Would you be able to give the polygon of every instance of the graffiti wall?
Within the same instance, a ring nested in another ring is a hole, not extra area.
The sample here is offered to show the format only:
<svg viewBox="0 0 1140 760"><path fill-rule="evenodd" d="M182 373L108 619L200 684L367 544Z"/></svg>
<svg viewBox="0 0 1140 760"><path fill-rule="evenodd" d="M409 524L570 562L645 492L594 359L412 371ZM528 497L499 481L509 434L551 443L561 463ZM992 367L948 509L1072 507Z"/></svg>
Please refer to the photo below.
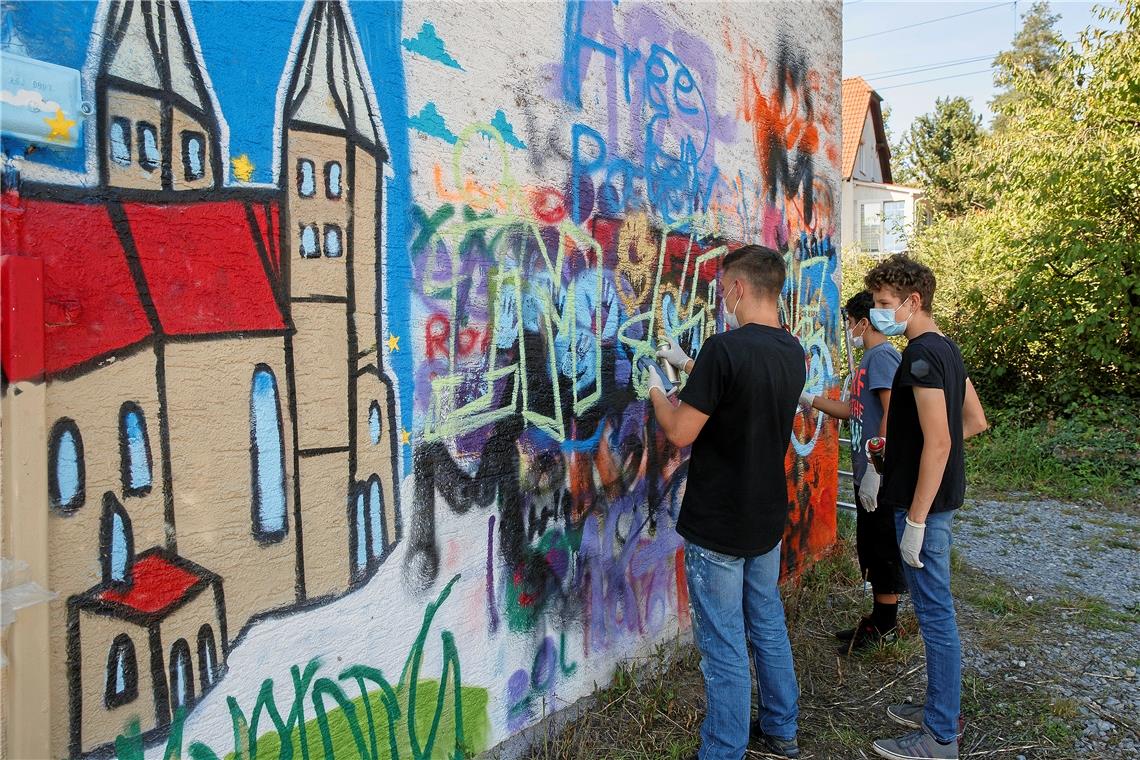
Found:
<svg viewBox="0 0 1140 760"><path fill-rule="evenodd" d="M778 248L788 264L780 317L802 344L812 390L837 396L840 3L671 4L614 0L556 3L324 2L2 2L3 527L4 587L36 590L4 599L4 745L8 757L415 758L475 755L592 691L616 666L690 626L677 519L688 460L654 425L640 362L668 338L694 352L723 325L718 276L723 255L746 242ZM784 566L792 574L835 538L837 430L820 415L799 413L786 457L790 516Z"/></svg>

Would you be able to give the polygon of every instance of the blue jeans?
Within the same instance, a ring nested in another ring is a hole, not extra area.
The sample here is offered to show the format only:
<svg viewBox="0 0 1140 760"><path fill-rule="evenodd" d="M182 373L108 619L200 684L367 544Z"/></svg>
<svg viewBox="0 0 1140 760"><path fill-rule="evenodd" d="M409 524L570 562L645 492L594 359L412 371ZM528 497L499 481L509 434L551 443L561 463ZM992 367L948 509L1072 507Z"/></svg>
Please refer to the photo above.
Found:
<svg viewBox="0 0 1140 760"><path fill-rule="evenodd" d="M928 514L920 558L924 568L915 568L903 562L903 568L925 647L927 678L927 690L924 718L925 726L939 741L948 742L957 737L961 692L961 648L950 581L950 549L952 542L953 511ZM900 542L905 528L906 511L897 510L895 514L896 531Z"/></svg>
<svg viewBox="0 0 1140 760"><path fill-rule="evenodd" d="M752 689L746 640L751 643L759 687L759 716L761 729L768 735L788 739L796 737L799 693L782 603L777 585L780 568L780 544L763 556L741 558L715 552L685 541L685 567L692 611L694 637L700 653L707 698L707 712L701 728L700 760L740 760L748 747Z"/></svg>

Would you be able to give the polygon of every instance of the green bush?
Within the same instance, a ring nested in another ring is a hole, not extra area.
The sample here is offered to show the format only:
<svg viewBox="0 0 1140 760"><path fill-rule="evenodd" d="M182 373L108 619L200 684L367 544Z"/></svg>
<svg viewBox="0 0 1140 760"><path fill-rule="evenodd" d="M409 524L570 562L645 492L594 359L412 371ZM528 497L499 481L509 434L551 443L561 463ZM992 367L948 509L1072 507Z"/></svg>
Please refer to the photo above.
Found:
<svg viewBox="0 0 1140 760"><path fill-rule="evenodd" d="M1023 492L1067 501L1089 499L1116 506L1134 506L1140 495L1140 401L1118 397L1070 407L1057 416L1032 400L1004 409L990 411L991 430L967 443L967 476L972 492L977 495Z"/></svg>
<svg viewBox="0 0 1140 760"><path fill-rule="evenodd" d="M934 311L942 329L958 342L981 397L990 406L1008 406L1027 400L1057 412L1107 394L1140 398L1140 85L1140 1L1128 0L1106 15L1120 27L1116 31L1087 30L1077 48L1066 47L1055 70L1012 73L1020 96L1001 113L1007 128L985 137L967 158L976 196L988 199L986 207L955 217L942 217L910 239L911 254L932 266L939 280Z"/></svg>

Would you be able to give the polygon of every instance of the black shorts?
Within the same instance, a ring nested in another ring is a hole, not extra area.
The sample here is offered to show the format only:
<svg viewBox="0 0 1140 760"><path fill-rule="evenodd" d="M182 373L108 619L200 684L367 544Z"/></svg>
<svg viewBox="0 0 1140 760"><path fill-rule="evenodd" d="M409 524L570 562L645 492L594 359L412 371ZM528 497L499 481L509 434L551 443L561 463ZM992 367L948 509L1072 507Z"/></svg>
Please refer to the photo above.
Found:
<svg viewBox="0 0 1140 760"><path fill-rule="evenodd" d="M868 512L860 505L857 509L856 542L857 554L861 572L864 578L870 581L874 594L903 594L906 589L894 518L894 509L881 505L873 512Z"/></svg>

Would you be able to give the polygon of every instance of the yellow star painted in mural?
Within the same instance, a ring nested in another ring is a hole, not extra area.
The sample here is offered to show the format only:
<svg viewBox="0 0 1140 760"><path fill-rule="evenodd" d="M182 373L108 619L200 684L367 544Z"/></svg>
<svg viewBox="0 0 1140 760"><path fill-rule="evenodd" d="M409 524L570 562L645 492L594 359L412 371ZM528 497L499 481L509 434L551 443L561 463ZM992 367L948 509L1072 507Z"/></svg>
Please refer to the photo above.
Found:
<svg viewBox="0 0 1140 760"><path fill-rule="evenodd" d="M255 167L253 163L249 158L247 154L242 154L231 159L231 164L234 177L238 180L244 182L248 182L252 177Z"/></svg>
<svg viewBox="0 0 1140 760"><path fill-rule="evenodd" d="M50 140L56 139L65 140L70 139L70 129L76 125L76 121L67 119L61 109L57 109L54 117L50 118L46 117L42 120L50 127L50 131L46 138Z"/></svg>
<svg viewBox="0 0 1140 760"><path fill-rule="evenodd" d="M387 340L387 345L390 352L394 352L399 350L399 337L394 335L390 334Z"/></svg>
<svg viewBox="0 0 1140 760"><path fill-rule="evenodd" d="M406 430L402 430L400 434L400 439L402 444L406 445L410 444L410 432Z"/></svg>

